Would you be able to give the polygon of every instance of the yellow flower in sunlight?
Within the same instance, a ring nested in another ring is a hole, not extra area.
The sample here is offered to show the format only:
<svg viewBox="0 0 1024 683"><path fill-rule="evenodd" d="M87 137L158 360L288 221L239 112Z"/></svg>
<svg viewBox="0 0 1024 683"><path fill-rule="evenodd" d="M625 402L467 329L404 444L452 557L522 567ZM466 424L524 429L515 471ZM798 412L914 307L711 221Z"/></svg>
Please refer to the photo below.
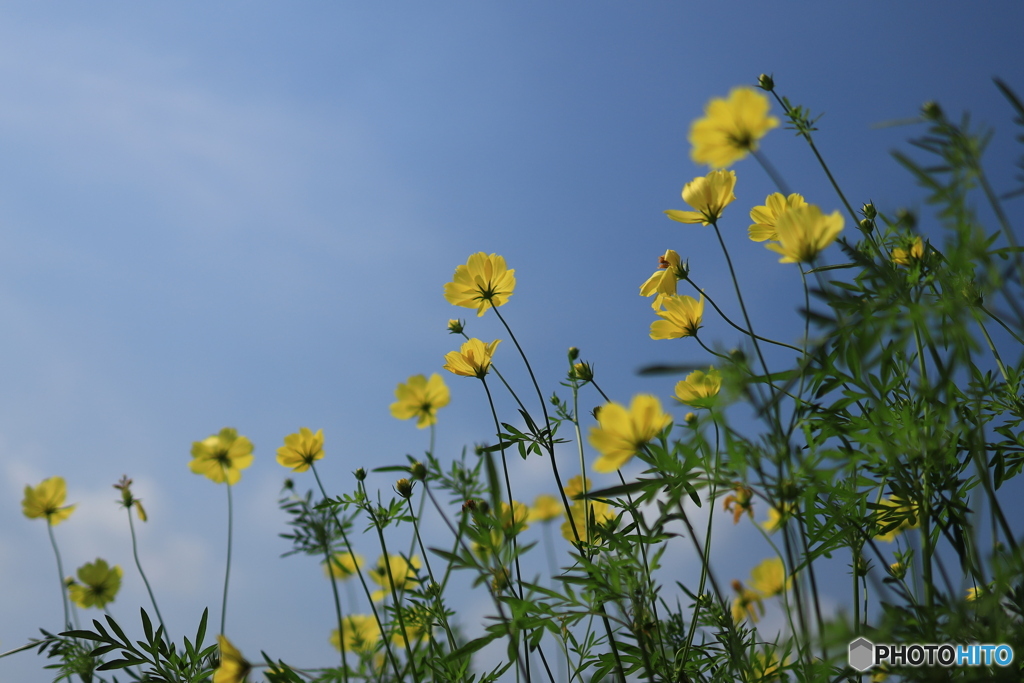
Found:
<svg viewBox="0 0 1024 683"><path fill-rule="evenodd" d="M598 414L598 426L590 428L589 443L602 455L594 462L594 469L599 472L611 472L617 470L627 462L648 442L672 422L672 417L663 411L659 399L653 395L635 395L628 410L620 404L613 402L604 405Z"/></svg>
<svg viewBox="0 0 1024 683"><path fill-rule="evenodd" d="M767 532L772 533L781 528L785 520L788 519L795 509L795 503L783 504L782 512L778 509L774 507L769 507L768 512L768 519L760 526Z"/></svg>
<svg viewBox="0 0 1024 683"><path fill-rule="evenodd" d="M654 340L681 338L689 336L695 336L701 325L704 307L704 298L702 293L699 301L687 295L665 295L660 297L661 310L656 310L656 315L663 319L651 323L650 336Z"/></svg>
<svg viewBox="0 0 1024 683"><path fill-rule="evenodd" d="M560 502L553 496L549 494L539 494L535 499L533 506L529 510L528 521L533 522L546 522L556 518L562 513L563 508Z"/></svg>
<svg viewBox="0 0 1024 683"><path fill-rule="evenodd" d="M789 589L792 583L792 579L786 576L785 569L781 558L775 557L762 561L751 570L750 579L751 587L766 597L778 595Z"/></svg>
<svg viewBox="0 0 1024 683"><path fill-rule="evenodd" d="M482 378L486 375L491 364L494 351L501 340L496 340L485 345L480 339L472 338L462 344L460 351L449 352L445 356L446 364L442 367L457 375Z"/></svg>
<svg viewBox="0 0 1024 683"><path fill-rule="evenodd" d="M513 501L510 508L508 503L502 501L497 516L499 522L502 529L507 533L518 533L528 529L529 509L525 504L517 501Z"/></svg>
<svg viewBox="0 0 1024 683"><path fill-rule="evenodd" d="M391 596L392 583L389 579L388 566L394 581L394 587L397 592L401 592L408 586L413 586L417 582L416 572L421 566L419 557L413 556L408 561L400 555L389 555L387 561L383 555L379 558L376 566L368 571L369 577L383 589L374 592L371 597L375 602Z"/></svg>
<svg viewBox="0 0 1024 683"><path fill-rule="evenodd" d="M353 576L357 573L359 567L364 564L364 560L362 556L346 552L339 552L332 555L330 565L323 561L325 574L329 577L345 580Z"/></svg>
<svg viewBox="0 0 1024 683"><path fill-rule="evenodd" d="M313 462L324 457L323 445L324 441L322 428L314 434L309 428L301 427L299 432L288 435L284 438L284 446L277 448L276 461L282 466L290 468L296 472L303 472L308 470Z"/></svg>
<svg viewBox="0 0 1024 683"><path fill-rule="evenodd" d="M465 323L460 319L449 319L447 326L447 330L452 334L460 334L463 332Z"/></svg>
<svg viewBox="0 0 1024 683"><path fill-rule="evenodd" d="M762 601L762 596L759 592L746 588L739 580L733 580L731 586L738 596L734 600L731 607L731 612L733 621L738 624L745 618L749 618L751 622L757 623L759 619L764 613L764 607Z"/></svg>
<svg viewBox="0 0 1024 683"><path fill-rule="evenodd" d="M248 675L252 668L251 664L244 658L239 650L223 635L218 635L217 639L220 651L220 661L218 667L214 672L213 683L242 683L247 680Z"/></svg>
<svg viewBox="0 0 1024 683"><path fill-rule="evenodd" d="M661 295L675 295L677 291L677 281L688 278L688 265L682 262L678 253L671 249L666 251L664 255L659 257L658 270L640 286L640 295L646 297L657 295L652 303L652 307L656 310L660 307Z"/></svg>
<svg viewBox="0 0 1024 683"><path fill-rule="evenodd" d="M883 499L878 503L885 508L876 511L876 518L875 522L879 531L898 522L898 526L883 533L879 533L874 536L875 540L891 542L904 530L917 528L919 524L917 505L903 500L897 497Z"/></svg>
<svg viewBox="0 0 1024 683"><path fill-rule="evenodd" d="M445 298L453 305L477 309L477 315L481 317L489 307L503 305L512 294L515 286L514 270L507 269L504 258L496 254L487 255L481 251L469 257L467 264L457 266L452 282L445 284Z"/></svg>
<svg viewBox="0 0 1024 683"><path fill-rule="evenodd" d="M734 494L727 495L723 501L723 510L733 511L734 525L738 523L744 512L753 520L753 490L738 483L734 489Z"/></svg>
<svg viewBox="0 0 1024 683"><path fill-rule="evenodd" d="M573 533L573 524L581 541L588 544L595 544L600 540L596 528L605 526L617 517L613 508L607 503L600 501L577 500L570 506L571 523L568 518L561 526L561 534L568 542L576 543L576 537Z"/></svg>
<svg viewBox="0 0 1024 683"><path fill-rule="evenodd" d="M590 490L591 490L591 481L589 477L584 478L582 475L576 475L569 480L563 490L570 501Z"/></svg>
<svg viewBox="0 0 1024 683"><path fill-rule="evenodd" d="M888 571L891 576L899 580L903 579L906 575L908 569L907 565L902 562L897 561L889 565Z"/></svg>
<svg viewBox="0 0 1024 683"><path fill-rule="evenodd" d="M768 240L776 241L779 239L776 229L776 222L781 215L789 210L808 205L801 195L794 193L786 197L779 193L774 193L766 198L766 204L762 206L756 206L750 212L750 219L755 222L747 228L749 237L752 241L761 242Z"/></svg>
<svg viewBox="0 0 1024 683"><path fill-rule="evenodd" d="M767 97L749 87L737 87L731 91L728 99L712 98L706 106L704 118L698 119L692 124L688 138L691 145L691 159L698 164L705 164L714 168L724 168L742 159L749 153L757 150L759 140L770 130L780 125L778 119L768 115L770 104Z"/></svg>
<svg viewBox="0 0 1024 683"><path fill-rule="evenodd" d="M109 567L107 562L101 559L97 559L93 562L84 564L77 570L78 582L72 583L69 587L69 598L77 605L82 608L96 607L101 608L113 601L120 588L123 572L120 566Z"/></svg>
<svg viewBox="0 0 1024 683"><path fill-rule="evenodd" d="M823 214L818 206L808 204L782 213L776 221L777 242L769 242L765 247L782 255L779 263L811 263L817 255L834 241L843 228L844 220L838 210L827 216Z"/></svg>
<svg viewBox="0 0 1024 683"><path fill-rule="evenodd" d="M342 628L344 632L344 643L346 652L367 653L372 652L376 647L381 637L380 627L376 619L371 615L361 615L353 614L342 619ZM338 629L333 629L330 638L330 644L341 651L342 638Z"/></svg>
<svg viewBox="0 0 1024 683"><path fill-rule="evenodd" d="M441 376L434 372L429 380L422 374L409 377L406 383L397 385L395 392L396 402L390 405L391 415L397 419L404 420L417 417L417 428L424 428L436 423L437 409L447 406L450 400L450 393Z"/></svg>
<svg viewBox="0 0 1024 683"><path fill-rule="evenodd" d="M753 677L746 679L752 683L768 683L771 681L782 681L780 671L781 663L777 654L773 652L769 653L756 652L752 660L753 669L751 673Z"/></svg>
<svg viewBox="0 0 1024 683"><path fill-rule="evenodd" d="M61 476L54 476L45 480L35 487L26 484L22 503L24 515L29 518L40 518L45 517L50 525L55 525L68 518L76 507L75 505L64 506L66 495L66 482Z"/></svg>
<svg viewBox="0 0 1024 683"><path fill-rule="evenodd" d="M698 177L685 185L682 191L682 199L696 211L668 210L664 211L669 218L678 222L691 224L698 223L705 225L716 223L726 206L736 199L734 192L736 176L734 171L715 170L702 177Z"/></svg>
<svg viewBox="0 0 1024 683"><path fill-rule="evenodd" d="M232 486L241 479L241 470L251 466L253 459L253 446L247 437L239 436L236 429L226 427L218 433L198 442L193 443L191 454L193 458L189 465L192 472L203 475L217 483L227 483Z"/></svg>
<svg viewBox="0 0 1024 683"><path fill-rule="evenodd" d="M924 255L924 244L921 236L917 236L908 249L898 248L893 248L891 256L894 263L899 265L908 266L913 262L921 260Z"/></svg>
<svg viewBox="0 0 1024 683"><path fill-rule="evenodd" d="M683 380L677 383L675 387L675 397L684 404L700 408L709 408L713 406L721 387L721 375L712 365L707 373L698 370L691 373Z"/></svg>
<svg viewBox="0 0 1024 683"><path fill-rule="evenodd" d="M970 602L976 601L980 596L984 594L984 587L975 586L968 589L966 593L966 600Z"/></svg>
<svg viewBox="0 0 1024 683"><path fill-rule="evenodd" d="M410 623L407 615L404 636L400 627L396 622L393 626L394 629L391 636L392 643L399 647L405 648L407 640L410 646L427 641L431 635L429 626L419 623Z"/></svg>

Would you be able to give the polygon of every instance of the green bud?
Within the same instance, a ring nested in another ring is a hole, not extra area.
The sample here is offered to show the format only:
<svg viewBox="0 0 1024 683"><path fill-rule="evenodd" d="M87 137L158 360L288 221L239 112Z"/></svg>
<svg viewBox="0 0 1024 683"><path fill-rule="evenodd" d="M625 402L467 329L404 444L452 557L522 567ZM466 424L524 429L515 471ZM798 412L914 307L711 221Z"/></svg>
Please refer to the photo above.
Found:
<svg viewBox="0 0 1024 683"><path fill-rule="evenodd" d="M931 120L938 120L943 118L943 112L940 106L935 101L928 101L922 105L921 111L924 118Z"/></svg>
<svg viewBox="0 0 1024 683"><path fill-rule="evenodd" d="M684 416L684 420L687 425L694 425L697 421L697 416L693 412L689 412Z"/></svg>
<svg viewBox="0 0 1024 683"><path fill-rule="evenodd" d="M863 218L859 223L861 230L867 234L869 234L873 231L874 227L874 222L867 218Z"/></svg>
<svg viewBox="0 0 1024 683"><path fill-rule="evenodd" d="M576 347L570 347L568 351L568 357L570 361L575 361L579 356L579 349Z"/></svg>
<svg viewBox="0 0 1024 683"><path fill-rule="evenodd" d="M772 92L774 88L774 82L772 77L768 75L762 73L758 79L758 86L765 91Z"/></svg>
<svg viewBox="0 0 1024 683"><path fill-rule="evenodd" d="M448 331L453 334L461 334L464 329L464 321L457 319L449 319L447 326Z"/></svg>
<svg viewBox="0 0 1024 683"><path fill-rule="evenodd" d="M410 468L410 472L415 479L422 481L426 478L427 470L425 465L418 461L412 464Z"/></svg>
<svg viewBox="0 0 1024 683"><path fill-rule="evenodd" d="M869 202L862 205L862 213L866 219L873 219L877 216L877 212L872 202Z"/></svg>
<svg viewBox="0 0 1024 683"><path fill-rule="evenodd" d="M399 496L407 499L411 497L413 489L413 484L406 478L400 478L395 485L395 489Z"/></svg>
<svg viewBox="0 0 1024 683"><path fill-rule="evenodd" d="M356 476L357 481L364 481L366 477L366 472L364 468L359 468L354 472L355 478Z"/></svg>
<svg viewBox="0 0 1024 683"><path fill-rule="evenodd" d="M573 371L577 379L583 382L592 381L594 376L593 370L590 364L585 362L578 362L573 367Z"/></svg>

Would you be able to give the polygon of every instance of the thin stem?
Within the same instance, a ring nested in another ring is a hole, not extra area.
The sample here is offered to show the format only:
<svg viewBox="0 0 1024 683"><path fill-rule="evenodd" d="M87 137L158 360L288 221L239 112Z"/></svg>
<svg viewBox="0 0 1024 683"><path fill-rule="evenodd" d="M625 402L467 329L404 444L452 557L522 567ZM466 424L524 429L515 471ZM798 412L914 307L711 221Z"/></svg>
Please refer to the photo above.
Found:
<svg viewBox="0 0 1024 683"><path fill-rule="evenodd" d="M222 608L220 626L220 633L225 634L226 612L229 582L232 556L233 524L233 514L232 485L227 482L228 518L227 545L227 554L224 585L222 600Z"/></svg>
<svg viewBox="0 0 1024 683"><path fill-rule="evenodd" d="M751 331L745 329L739 326L729 318L724 313L711 297L701 290L688 276L685 281L689 283L696 290L703 295L706 301L712 305L712 306L724 321L738 331L757 340L786 348L806 354L806 350L793 345L752 334Z"/></svg>
<svg viewBox="0 0 1024 683"><path fill-rule="evenodd" d="M46 519L48 532L51 544L55 554L58 571L58 576L63 605L65 628L69 631L72 627L70 617L66 586L64 580L65 575L63 568L61 556L56 542L49 516Z"/></svg>
<svg viewBox="0 0 1024 683"><path fill-rule="evenodd" d="M164 627L165 634L168 631L159 609L153 592L147 577L143 569L138 555L137 546L137 539L133 520L130 505L126 510L128 516L132 541L132 547L135 563L149 595L152 604L161 626Z"/></svg>

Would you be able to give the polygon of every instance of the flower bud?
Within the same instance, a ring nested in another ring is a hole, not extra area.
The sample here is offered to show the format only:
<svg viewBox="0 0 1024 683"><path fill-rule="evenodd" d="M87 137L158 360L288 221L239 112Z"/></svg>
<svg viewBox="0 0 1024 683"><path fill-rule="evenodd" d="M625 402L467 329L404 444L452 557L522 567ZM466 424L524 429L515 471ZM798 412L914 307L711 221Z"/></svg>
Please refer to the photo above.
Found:
<svg viewBox="0 0 1024 683"><path fill-rule="evenodd" d="M568 351L568 357L570 361L576 360L579 356L579 349L576 347L570 347Z"/></svg>
<svg viewBox="0 0 1024 683"><path fill-rule="evenodd" d="M758 86L765 91L772 92L774 88L774 82L772 77L765 74L761 74L758 79Z"/></svg>
<svg viewBox="0 0 1024 683"><path fill-rule="evenodd" d="M417 461L412 464L410 468L410 472L415 479L422 481L426 478L427 470L426 466L422 463Z"/></svg>
<svg viewBox="0 0 1024 683"><path fill-rule="evenodd" d="M412 483L406 478L400 478L395 485L395 489L399 496L407 499L411 497L413 488Z"/></svg>
<svg viewBox="0 0 1024 683"><path fill-rule="evenodd" d="M943 112L940 106L935 101L927 101L922 106L921 111L924 118L931 120L937 120L943 118Z"/></svg>
<svg viewBox="0 0 1024 683"><path fill-rule="evenodd" d="M589 363L583 362L579 362L572 367L576 378L583 382L592 381L594 376L592 367Z"/></svg>
<svg viewBox="0 0 1024 683"><path fill-rule="evenodd" d="M855 561L853 569L856 576L861 577L867 575L869 568L869 562L862 556L859 554Z"/></svg>
<svg viewBox="0 0 1024 683"><path fill-rule="evenodd" d="M359 468L354 472L355 478L356 476L357 481L364 481L366 477L366 472L364 468Z"/></svg>
<svg viewBox="0 0 1024 683"><path fill-rule="evenodd" d="M481 513L485 515L489 513L490 509L490 504L486 500L482 500L477 501L477 505L476 509Z"/></svg>
<svg viewBox="0 0 1024 683"><path fill-rule="evenodd" d="M914 229L917 223L917 217L911 210L904 208L899 208L896 212L897 223L901 223L908 229Z"/></svg>
<svg viewBox="0 0 1024 683"><path fill-rule="evenodd" d="M874 222L867 218L865 218L859 221L859 226L864 233L869 234L873 231L874 226Z"/></svg>
<svg viewBox="0 0 1024 683"><path fill-rule="evenodd" d="M464 321L457 319L449 319L447 326L448 331L452 334L461 334L464 329Z"/></svg>
<svg viewBox="0 0 1024 683"><path fill-rule="evenodd" d="M875 218L877 216L877 212L872 202L869 202L862 205L862 213L864 217L870 220Z"/></svg>
<svg viewBox="0 0 1024 683"><path fill-rule="evenodd" d="M895 562L888 566L888 573L894 578L900 580L904 578L907 572L907 566L902 562Z"/></svg>
<svg viewBox="0 0 1024 683"><path fill-rule="evenodd" d="M465 501L462 506L462 512L472 512L476 510L477 506L477 501L471 498Z"/></svg>
<svg viewBox="0 0 1024 683"><path fill-rule="evenodd" d="M687 425L694 425L697 420L697 416L693 412L689 412L684 416L684 420Z"/></svg>

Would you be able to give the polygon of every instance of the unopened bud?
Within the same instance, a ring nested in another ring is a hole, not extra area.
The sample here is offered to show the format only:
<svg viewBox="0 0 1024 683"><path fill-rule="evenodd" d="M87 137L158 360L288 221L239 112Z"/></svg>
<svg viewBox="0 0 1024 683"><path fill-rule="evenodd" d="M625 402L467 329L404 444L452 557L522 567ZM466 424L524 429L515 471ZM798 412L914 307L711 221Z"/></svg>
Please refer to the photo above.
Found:
<svg viewBox="0 0 1024 683"><path fill-rule="evenodd" d="M943 112L940 106L935 101L928 101L922 105L921 111L923 116L927 119L932 120L937 120L943 118Z"/></svg>
<svg viewBox="0 0 1024 683"><path fill-rule="evenodd" d="M688 412L684 417L684 421L685 421L687 425L691 425L695 424L697 420L697 416L692 412Z"/></svg>
<svg viewBox="0 0 1024 683"><path fill-rule="evenodd" d="M464 329L464 321L457 319L449 319L447 326L448 331L453 334L461 334Z"/></svg>
<svg viewBox="0 0 1024 683"><path fill-rule="evenodd" d="M859 221L859 226L864 233L869 234L873 231L874 226L874 222L869 219L865 218Z"/></svg>
<svg viewBox="0 0 1024 683"><path fill-rule="evenodd" d="M761 74L758 79L758 86L765 91L772 92L774 88L774 82L772 77L765 74Z"/></svg>
<svg viewBox="0 0 1024 683"><path fill-rule="evenodd" d="M873 219L877 216L877 212L872 202L869 202L862 205L862 213L865 218L869 219Z"/></svg>
<svg viewBox="0 0 1024 683"><path fill-rule="evenodd" d="M576 378L583 382L587 382L592 381L594 376L592 366L586 362L579 362L572 367Z"/></svg>
<svg viewBox="0 0 1024 683"><path fill-rule="evenodd" d="M400 478L395 485L395 489L399 496L407 499L411 497L413 489L412 483L406 478Z"/></svg>
<svg viewBox="0 0 1024 683"><path fill-rule="evenodd" d="M357 481L364 481L366 477L366 472L364 468L359 468L354 472L355 478L356 476Z"/></svg>
<svg viewBox="0 0 1024 683"><path fill-rule="evenodd" d="M427 470L426 466L422 463L417 461L412 464L410 468L410 472L415 479L422 481L426 478Z"/></svg>
<svg viewBox="0 0 1024 683"><path fill-rule="evenodd" d="M576 360L579 356L579 349L576 347L570 347L568 351L568 357L570 361Z"/></svg>

